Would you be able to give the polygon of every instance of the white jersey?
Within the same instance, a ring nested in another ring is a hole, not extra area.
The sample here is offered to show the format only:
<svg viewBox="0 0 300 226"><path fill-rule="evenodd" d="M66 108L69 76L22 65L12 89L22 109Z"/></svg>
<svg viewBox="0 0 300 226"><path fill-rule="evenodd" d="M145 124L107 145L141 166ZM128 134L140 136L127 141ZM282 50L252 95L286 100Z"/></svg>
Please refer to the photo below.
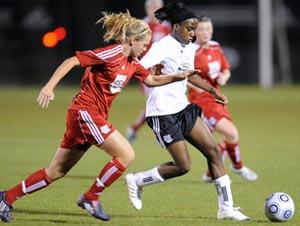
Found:
<svg viewBox="0 0 300 226"><path fill-rule="evenodd" d="M182 72L186 70L194 70L194 59L196 51L199 46L195 44L191 43L186 45L179 42L171 36L169 35L161 39L160 41L153 43L151 47L144 57L143 57L140 62L147 70L157 64L163 64L164 66L162 73L165 74L177 74ZM156 87L152 87L149 89L146 107L146 117L151 116L156 116L173 114L178 112L184 109L189 103L186 96L187 84L187 79L179 81L165 85Z"/></svg>

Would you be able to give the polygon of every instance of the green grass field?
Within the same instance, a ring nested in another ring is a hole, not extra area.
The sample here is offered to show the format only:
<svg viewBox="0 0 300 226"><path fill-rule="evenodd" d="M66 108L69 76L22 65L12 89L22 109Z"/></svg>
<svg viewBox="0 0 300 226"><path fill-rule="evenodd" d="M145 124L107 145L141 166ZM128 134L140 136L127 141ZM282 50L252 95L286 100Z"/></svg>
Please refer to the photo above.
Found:
<svg viewBox="0 0 300 226"><path fill-rule="evenodd" d="M109 158L99 150L92 148L72 170L66 177L56 182L46 189L25 197L14 204L14 220L11 225L29 226L66 225L98 225L103 224L121 226L193 226L248 225L272 225L265 216L263 207L265 199L270 192L281 191L291 194L296 204L296 212L294 218L282 225L300 225L300 167L299 163L300 159L300 87L286 88L278 88L268 91L263 91L256 87L240 86L230 86L224 92L228 95L233 118L240 132L242 157L246 165L256 170L259 176L258 180L254 182L248 182L243 180L229 170L229 160L225 162L229 174L233 182L232 187L236 206L241 206L244 212L252 218L252 222L243 222L221 221L216 220L217 204L215 187L211 184L205 184L200 181L201 175L206 169L206 163L201 154L189 146L193 161L193 167L188 175L168 181L167 183L146 187L143 194L144 207L141 211L137 211L128 204L126 187L121 179L106 190L102 198L103 205L112 218L110 222L101 222L89 216L81 209L76 206L76 201L79 195L87 189L98 174L103 165ZM66 108L77 89L59 87L56 92L56 99L47 110L39 108L35 100L39 90L35 88L30 89L0 88L0 142L1 146L0 169L0 190L6 189L14 185L33 171L45 166L50 162L64 133ZM154 136L148 127L144 126L138 135L138 140L133 145L136 151L136 161L129 167L128 172L144 170L171 159L166 152L157 145ZM137 87L132 86L126 88L113 105L110 121L124 134L128 123L135 119L144 104L144 100Z"/></svg>

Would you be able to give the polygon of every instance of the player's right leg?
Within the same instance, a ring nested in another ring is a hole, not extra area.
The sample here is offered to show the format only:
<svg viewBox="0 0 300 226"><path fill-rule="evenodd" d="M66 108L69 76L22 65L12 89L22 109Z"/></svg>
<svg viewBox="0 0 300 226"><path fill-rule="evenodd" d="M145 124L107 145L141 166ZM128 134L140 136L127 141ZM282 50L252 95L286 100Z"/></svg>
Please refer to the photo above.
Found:
<svg viewBox="0 0 300 226"><path fill-rule="evenodd" d="M13 209L11 205L5 200L5 196L6 192L1 191L0 194L0 221L6 222L10 222L12 219L11 213Z"/></svg>
<svg viewBox="0 0 300 226"><path fill-rule="evenodd" d="M52 182L64 176L74 165L81 158L85 151L74 150L59 148L54 158L48 167L38 170L30 175L24 180L15 186L1 193L1 206L5 211L0 211L0 216L1 220L9 222L11 219L10 213L12 209L12 204L18 199L28 194L30 194L47 187Z"/></svg>

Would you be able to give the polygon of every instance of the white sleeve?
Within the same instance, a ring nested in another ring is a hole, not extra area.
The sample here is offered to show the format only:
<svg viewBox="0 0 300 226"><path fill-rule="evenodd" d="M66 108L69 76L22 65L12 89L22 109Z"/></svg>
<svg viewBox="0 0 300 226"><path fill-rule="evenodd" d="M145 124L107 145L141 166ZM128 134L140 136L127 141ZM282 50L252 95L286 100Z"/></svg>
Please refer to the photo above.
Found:
<svg viewBox="0 0 300 226"><path fill-rule="evenodd" d="M140 63L144 68L148 69L152 67L157 64L161 63L161 62L164 58L164 49L160 43L161 42L154 42L151 47L148 51L140 61Z"/></svg>

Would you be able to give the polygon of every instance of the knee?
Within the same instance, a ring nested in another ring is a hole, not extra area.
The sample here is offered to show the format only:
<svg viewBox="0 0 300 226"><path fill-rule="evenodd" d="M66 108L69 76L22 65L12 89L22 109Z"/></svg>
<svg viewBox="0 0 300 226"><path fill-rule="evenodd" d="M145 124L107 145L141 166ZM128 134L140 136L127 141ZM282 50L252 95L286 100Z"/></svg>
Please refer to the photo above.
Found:
<svg viewBox="0 0 300 226"><path fill-rule="evenodd" d="M210 162L217 162L221 160L222 159L222 155L217 144L213 144L209 149L207 159Z"/></svg>
<svg viewBox="0 0 300 226"><path fill-rule="evenodd" d="M227 142L231 143L235 143L238 142L239 138L238 130L235 128L234 128L229 131L228 132L225 136Z"/></svg>
<svg viewBox="0 0 300 226"><path fill-rule="evenodd" d="M191 164L189 163L188 163L181 165L177 166L177 169L179 170L177 170L179 175L183 175L188 173L191 169Z"/></svg>
<svg viewBox="0 0 300 226"><path fill-rule="evenodd" d="M128 151L122 155L117 157L116 158L127 168L135 159L135 154L133 150L129 150L131 151Z"/></svg>

